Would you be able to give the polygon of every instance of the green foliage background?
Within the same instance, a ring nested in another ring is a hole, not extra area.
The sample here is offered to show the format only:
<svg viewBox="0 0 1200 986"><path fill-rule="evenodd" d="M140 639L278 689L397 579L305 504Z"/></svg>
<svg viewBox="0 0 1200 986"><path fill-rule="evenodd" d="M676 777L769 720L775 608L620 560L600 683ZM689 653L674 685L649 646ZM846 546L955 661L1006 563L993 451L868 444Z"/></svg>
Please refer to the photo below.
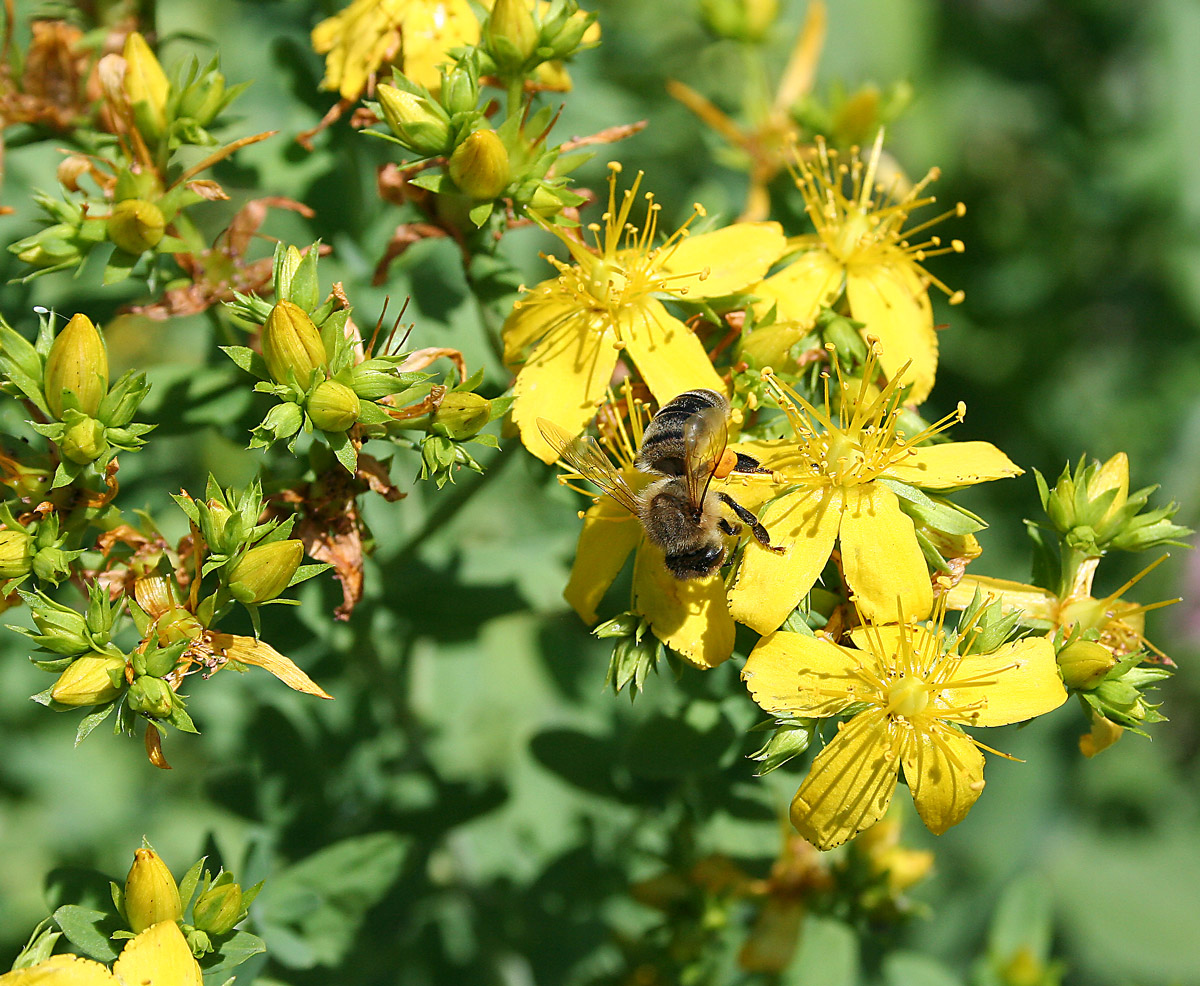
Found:
<svg viewBox="0 0 1200 986"><path fill-rule="evenodd" d="M560 601L577 529L574 503L542 465L508 441L481 482L471 475L440 494L405 475L406 501L367 505L377 544L364 601L348 625L329 618L338 596L329 577L304 586L302 608L265 612L266 636L337 697L327 704L288 691L266 674L223 675L191 691L200 737L170 736L171 773L151 768L138 746L100 732L73 750L74 717L49 715L26 697L45 686L15 634L0 639L0 968L82 866L121 876L144 833L178 873L207 847L251 882L269 879L251 914L272 955L259 983L575 983L617 967L612 929L634 936L655 918L624 895L629 882L657 871L673 832L764 872L779 848L779 823L796 780L786 769L754 780L744 731L759 717L736 683L738 659L708 675L660 676L634 706L601 690L607 654ZM1200 519L1200 148L1194 122L1200 114L1200 8L1189 1L842 0L833 4L821 83L911 80L918 100L890 132L891 149L912 173L940 165L939 199L969 205L952 231L969 250L934 267L967 301L937 316L949 324L931 412L969 404L955 437L992 440L1024 467L1055 476L1069 459L1129 452L1133 485L1160 482L1193 528ZM860 954L846 925L814 920L784 983L934 985L964 983L1001 890L1031 873L1049 889L1056 954L1068 963L1067 983L1157 986L1200 982L1193 926L1200 862L1197 565L1181 551L1146 581L1139 598L1193 597L1150 620L1149 636L1179 662L1153 744L1131 736L1093 762L1074 751L1082 720L1072 706L994 741L1029 763L991 762L986 793L966 823L935 840L914 821L906 836L937 851L937 876L917 891L929 914L908 927L880 971L874 947ZM218 26L226 78L255 83L237 105L244 132L278 127L280 136L242 152L216 176L233 193L290 195L315 208L315 221L276 215L265 231L286 241L330 243L322 281L343 280L361 321L410 294L415 345L453 345L487 369L491 396L508 386L449 243L425 242L395 265L385 288L370 287L370 273L398 218L374 196L374 169L388 150L338 124L307 154L289 138L315 123L329 103L306 33L334 4L160 0L157 15L168 66ZM608 155L642 169L670 215L683 217L694 199L727 218L739 211L742 177L711 162L712 140L661 85L677 77L718 100L746 83L736 47L707 39L685 0L602 2L603 45L578 61L558 134L580 134L647 117L650 128L591 163L579 181L597 186ZM168 492L200 489L209 469L225 484L246 482L257 462L215 427L256 421L261 408L216 347L208 319L109 321L136 289L100 290L96 271L4 286L3 313L26 327L34 304L84 311L106 326L115 375L134 364L151 370L152 453L122 457L122 502L148 508L174 535ZM976 571L1013 578L1028 576L1022 521L1038 508L1031 475L990 486L964 501L992 521ZM9 150L4 190L9 240L31 232L28 190L52 185L53 143ZM510 236L530 284L545 275L542 234L526 230ZM803 11L791 6L773 45L781 65ZM1106 564L1107 592L1149 559ZM715 981L739 981L730 963ZM5 254L0 279L18 273Z"/></svg>

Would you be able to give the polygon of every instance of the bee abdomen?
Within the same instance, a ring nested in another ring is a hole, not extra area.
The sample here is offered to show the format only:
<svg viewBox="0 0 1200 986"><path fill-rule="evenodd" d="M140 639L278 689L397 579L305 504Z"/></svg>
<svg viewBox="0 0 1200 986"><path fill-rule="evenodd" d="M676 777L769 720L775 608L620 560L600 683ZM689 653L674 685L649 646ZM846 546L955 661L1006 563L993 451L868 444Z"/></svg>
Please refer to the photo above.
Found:
<svg viewBox="0 0 1200 986"><path fill-rule="evenodd" d="M684 423L694 415L713 407L728 412L728 402L720 393L707 389L695 389L681 394L664 404L654 416L645 430L635 465L642 471L671 476L683 475L686 467L683 434Z"/></svg>

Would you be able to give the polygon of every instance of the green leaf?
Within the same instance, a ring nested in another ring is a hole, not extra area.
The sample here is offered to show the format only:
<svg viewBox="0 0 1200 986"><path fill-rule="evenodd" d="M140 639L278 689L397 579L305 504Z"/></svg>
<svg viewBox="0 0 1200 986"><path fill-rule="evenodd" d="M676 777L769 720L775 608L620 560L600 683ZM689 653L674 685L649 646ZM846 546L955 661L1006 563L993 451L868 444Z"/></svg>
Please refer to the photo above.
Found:
<svg viewBox="0 0 1200 986"><path fill-rule="evenodd" d="M223 346L219 348L243 370L262 380L269 380L269 373L265 361L261 354L247 347L235 346Z"/></svg>
<svg viewBox="0 0 1200 986"><path fill-rule="evenodd" d="M121 928L117 915L75 905L68 904L58 908L53 915L56 922L71 943L87 957L107 964L116 960L118 952L110 941L112 934Z"/></svg>

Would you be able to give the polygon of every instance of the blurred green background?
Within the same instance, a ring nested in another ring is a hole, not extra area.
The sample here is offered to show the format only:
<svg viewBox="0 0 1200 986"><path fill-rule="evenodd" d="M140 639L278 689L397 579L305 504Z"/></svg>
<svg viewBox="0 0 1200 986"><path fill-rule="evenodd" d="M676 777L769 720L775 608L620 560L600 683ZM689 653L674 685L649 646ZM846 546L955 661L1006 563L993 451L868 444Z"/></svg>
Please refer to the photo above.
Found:
<svg viewBox="0 0 1200 986"><path fill-rule="evenodd" d="M268 886L251 912L272 959L246 967L238 982L306 984L559 984L598 981L622 968L614 930L634 940L656 917L627 898L629 882L660 870L672 833L763 873L779 849L779 823L798 778L786 769L756 781L744 732L759 716L736 682L740 656L711 674L660 675L634 706L602 690L607 654L560 601L577 529L576 504L542 465L507 441L482 484L470 474L442 493L415 482L416 460L398 463L407 500L367 506L377 543L364 601L348 625L329 618L339 596L328 578L304 586L302 607L268 611L263 634L338 698L326 704L289 692L264 673L223 674L191 691L200 737L169 737L170 773L149 766L139 746L101 731L73 750L74 716L52 716L26 698L45 686L15 634L0 640L0 969L47 910L46 875L76 887L70 868L95 867L121 880L144 833L178 874L204 850ZM932 263L966 303L936 308L943 356L930 412L969 406L955 437L992 440L1024 467L1055 477L1069 459L1128 451L1133 485L1163 484L1155 503L1180 500L1179 523L1200 523L1200 47L1200 6L1189 0L834 0L818 84L911 81L917 99L889 133L889 147L913 175L939 165L938 199L969 207L952 228L968 252ZM915 892L928 911L888 944L901 958L856 948L845 925L815 920L782 983L964 984L1003 888L1033 874L1050 895L1054 954L1067 963L1067 984L1166 986L1200 982L1194 923L1200 868L1199 565L1181 550L1135 590L1142 602L1184 595L1183 604L1149 617L1148 635L1179 663L1152 743L1131 735L1092 762L1075 751L1084 723L1075 706L987 740L1028 763L990 760L987 792L964 824L935 839L911 817L905 837L937 851L936 876ZM279 128L280 136L245 150L216 174L233 195L284 194L310 204L317 218L275 217L265 232L302 245L320 236L334 251L321 265L323 284L341 279L362 323L371 324L386 298L412 297L413 345L454 345L487 371L491 395L508 386L449 243L422 243L393 267L386 287L371 287L370 274L399 217L374 196L374 170L388 150L338 124L308 154L291 140L330 105L306 33L333 3L158 0L157 19L167 66L220 26L219 52L230 81L253 80L229 135ZM707 37L688 1L599 3L604 43L572 66L577 93L564 99L560 138L647 118L648 130L594 159L578 180L597 187L609 156L647 172L647 186L681 219L696 199L728 219L740 210L745 178L712 162L713 139L662 87L676 77L723 104L745 84L736 46ZM200 318L109 326L114 371L149 366L152 452L122 458L122 504L145 507L176 536L184 524L166 497L183 485L197 493L210 469L225 483L244 482L258 465L237 443L262 410L215 352L210 323ZM1029 563L1022 520L1038 511L1030 474L963 498L992 523L974 572L1025 579ZM28 332L37 303L107 321L137 288L100 289L96 272L4 286L3 314ZM31 232L28 189L52 185L53 142L8 150L3 197L8 242ZM505 240L530 284L546 275L544 236L526 229ZM1152 559L1126 556L1103 564L1098 588L1111 591ZM771 56L782 67L804 9L786 5ZM730 959L711 981L741 982ZM18 273L5 253L0 278Z"/></svg>

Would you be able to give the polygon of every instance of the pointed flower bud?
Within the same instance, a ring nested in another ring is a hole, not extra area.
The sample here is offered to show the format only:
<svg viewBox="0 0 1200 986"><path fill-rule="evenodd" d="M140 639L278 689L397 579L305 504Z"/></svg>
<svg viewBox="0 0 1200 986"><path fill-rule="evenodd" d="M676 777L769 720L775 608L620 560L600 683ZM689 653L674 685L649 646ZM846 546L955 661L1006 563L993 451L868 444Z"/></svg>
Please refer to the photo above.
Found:
<svg viewBox="0 0 1200 986"><path fill-rule="evenodd" d="M241 916L243 908L243 895L241 887L235 882L229 874L222 874L197 900L193 909L195 926L211 935L220 935L231 931Z"/></svg>
<svg viewBox="0 0 1200 986"><path fill-rule="evenodd" d="M102 337L88 317L81 313L73 316L51 345L45 364L44 385L47 406L53 415L61 420L64 408L63 397L64 390L74 395L80 410L89 415L95 415L108 389L108 364L106 348Z"/></svg>
<svg viewBox="0 0 1200 986"><path fill-rule="evenodd" d="M1095 689L1117 662L1111 651L1098 642L1080 639L1073 642L1058 653L1057 659L1064 683L1068 687L1083 691Z"/></svg>
<svg viewBox="0 0 1200 986"><path fill-rule="evenodd" d="M162 211L156 204L142 199L127 199L116 204L107 221L106 227L109 240L121 250L136 255L155 247L162 239L166 223Z"/></svg>
<svg viewBox="0 0 1200 986"><path fill-rule="evenodd" d="M307 402L307 411L314 426L323 431L330 432L344 432L357 422L361 409L361 403L357 394L349 387L337 381L327 380L317 384Z"/></svg>
<svg viewBox="0 0 1200 986"><path fill-rule="evenodd" d="M459 441L465 440L477 434L490 420L490 401L472 392L450 393L446 394L433 417L432 429L434 433Z"/></svg>
<svg viewBox="0 0 1200 986"><path fill-rule="evenodd" d="M310 318L300 307L289 301L283 300L276 303L269 314L262 332L263 354L271 377L278 383L286 383L289 369L293 372L299 385L306 387L314 370L324 368L327 358L320 334Z"/></svg>
<svg viewBox="0 0 1200 986"><path fill-rule="evenodd" d="M107 451L106 428L96 419L84 416L67 428L62 438L57 444L64 457L72 462L83 465L93 462Z"/></svg>
<svg viewBox="0 0 1200 986"><path fill-rule="evenodd" d="M502 69L510 72L518 70L534 53L537 47L539 31L534 21L529 0L496 0L484 27L484 36L492 57Z"/></svg>
<svg viewBox="0 0 1200 986"><path fill-rule="evenodd" d="M35 554L32 536L27 531L3 528L0 532L0 579L21 578L30 572Z"/></svg>
<svg viewBox="0 0 1200 986"><path fill-rule="evenodd" d="M51 690L51 697L60 704L78 707L102 704L116 697L120 692L124 682L125 661L120 658L95 654L88 654L77 659L64 670Z"/></svg>
<svg viewBox="0 0 1200 986"><path fill-rule="evenodd" d="M127 878L125 886L124 906L125 916L131 930L136 934L157 923L165 921L179 921L182 917L182 905L177 884L166 865L154 850L143 848L135 851L135 859Z"/></svg>
<svg viewBox="0 0 1200 986"><path fill-rule="evenodd" d="M427 97L418 95L387 84L380 84L377 88L377 97L386 122L396 137L415 152L430 156L445 153L450 140L449 117L441 106Z"/></svg>
<svg viewBox="0 0 1200 986"><path fill-rule="evenodd" d="M142 35L132 31L126 38L123 55L126 64L123 83L125 91L137 117L138 126L148 131L147 137L159 138L165 133L167 124L166 108L170 87L168 80L160 64Z"/></svg>
<svg viewBox="0 0 1200 986"><path fill-rule="evenodd" d="M278 597L287 587L299 566L303 556L303 545L301 541L293 539L272 542L251 548L228 571L228 587L234 598L246 605L256 605Z"/></svg>
<svg viewBox="0 0 1200 986"><path fill-rule="evenodd" d="M1124 727L1093 711L1090 732L1081 736L1079 740L1079 747L1082 754L1090 759L1114 744L1119 740L1124 731Z"/></svg>
<svg viewBox="0 0 1200 986"><path fill-rule="evenodd" d="M173 706L173 693L168 683L164 679L148 675L143 675L136 678L130 687L126 701L128 708L133 712L159 719L167 718L171 713Z"/></svg>
<svg viewBox="0 0 1200 986"><path fill-rule="evenodd" d="M456 148L449 159L448 168L450 176L459 189L469 196L479 200L491 200L499 196L508 185L511 179L509 156L504 144L495 131L486 129L473 131Z"/></svg>

